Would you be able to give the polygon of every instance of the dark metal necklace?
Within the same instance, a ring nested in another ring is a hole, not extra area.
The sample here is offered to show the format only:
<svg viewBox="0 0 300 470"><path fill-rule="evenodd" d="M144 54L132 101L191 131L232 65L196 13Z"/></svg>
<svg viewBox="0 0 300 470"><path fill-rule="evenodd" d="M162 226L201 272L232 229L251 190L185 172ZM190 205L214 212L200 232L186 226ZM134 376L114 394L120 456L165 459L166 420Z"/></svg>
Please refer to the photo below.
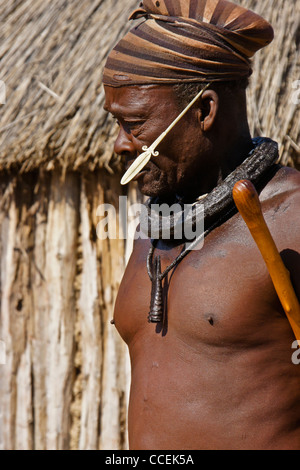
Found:
<svg viewBox="0 0 300 470"><path fill-rule="evenodd" d="M237 210L233 206L224 216L219 219L210 227L190 244L188 249L184 249L165 270L164 272L161 272L161 260L159 255L154 257L154 262L153 260L153 256L156 246L157 240L154 241L149 251L147 258L147 272L152 284L151 297L150 310L148 316L148 321L152 323L158 323L163 321L164 311L162 282L170 272L174 268L183 260L185 256L215 228L231 216Z"/></svg>
<svg viewBox="0 0 300 470"><path fill-rule="evenodd" d="M253 139L254 148L241 165L235 170L221 183L201 201L195 203L195 207L199 204L204 204L204 222L207 227L204 232L185 248L163 272L161 272L161 260L159 255L153 258L154 253L161 230L162 221L160 215L157 215L151 211L151 205L154 199L150 199L145 203L148 210L148 220L141 220L141 229L145 232L153 234L153 226L157 233L157 238L153 241L147 257L147 272L152 284L150 310L148 316L148 321L152 323L164 322L163 281L173 268L174 269L196 245L202 241L210 232L230 218L237 211L234 204L232 196L232 190L235 183L241 179L249 179L259 190L263 187L273 174L270 170L275 169L275 164L278 157L278 148L276 143L270 139L262 138ZM190 224L194 223L192 215L191 217Z"/></svg>

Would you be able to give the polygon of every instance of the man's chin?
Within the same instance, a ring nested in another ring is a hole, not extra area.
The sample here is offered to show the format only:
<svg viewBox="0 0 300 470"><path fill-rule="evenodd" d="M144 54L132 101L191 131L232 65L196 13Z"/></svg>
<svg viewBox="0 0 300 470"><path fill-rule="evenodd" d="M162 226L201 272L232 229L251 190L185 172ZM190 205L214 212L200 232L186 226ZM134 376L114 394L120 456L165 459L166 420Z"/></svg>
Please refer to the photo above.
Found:
<svg viewBox="0 0 300 470"><path fill-rule="evenodd" d="M148 197L158 197L163 200L168 200L173 197L171 196L176 194L174 187L171 187L166 174L160 171L155 168L151 168L151 169L138 177L137 176L136 182L138 185L139 191L144 195Z"/></svg>
<svg viewBox="0 0 300 470"><path fill-rule="evenodd" d="M162 200L168 200L174 196L175 196L175 192L171 190L165 186L161 188L161 185L152 183L153 184L144 182L142 179L138 181L138 187L140 192L144 195L148 197L152 197L153 198L158 197Z"/></svg>

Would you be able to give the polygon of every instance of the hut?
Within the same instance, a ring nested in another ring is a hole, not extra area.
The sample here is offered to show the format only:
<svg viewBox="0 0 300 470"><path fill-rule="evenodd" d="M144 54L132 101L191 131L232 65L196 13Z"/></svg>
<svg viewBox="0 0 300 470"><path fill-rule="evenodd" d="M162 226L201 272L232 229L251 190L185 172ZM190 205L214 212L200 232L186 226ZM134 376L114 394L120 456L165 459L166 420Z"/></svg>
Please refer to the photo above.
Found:
<svg viewBox="0 0 300 470"><path fill-rule="evenodd" d="M130 241L117 237L98 237L99 206L106 203L116 208L108 217L108 232L114 226L113 216L119 214L119 196L127 194L130 201L137 201L140 197L132 185L126 194L119 183L123 163L113 153L113 142L116 132L115 124L103 110L103 91L101 87L101 72L107 53L129 26L126 18L139 1L101 0L15 0L1 3L0 64L0 82L5 88L0 106L0 424L0 449L126 449L126 408L130 372L126 348L110 323L117 291L131 247ZM257 54L248 95L251 132L256 135L268 135L279 142L281 161L285 164L300 166L299 139L300 119L299 22L300 4L282 0L241 0L240 3L264 15L274 26L276 38L271 46Z"/></svg>

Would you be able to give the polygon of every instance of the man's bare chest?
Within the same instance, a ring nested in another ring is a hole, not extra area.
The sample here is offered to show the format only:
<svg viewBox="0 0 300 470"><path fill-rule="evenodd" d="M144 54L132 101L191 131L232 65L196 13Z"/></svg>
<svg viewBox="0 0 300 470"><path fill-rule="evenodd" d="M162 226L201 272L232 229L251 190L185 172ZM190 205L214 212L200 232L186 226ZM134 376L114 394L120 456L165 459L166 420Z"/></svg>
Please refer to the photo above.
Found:
<svg viewBox="0 0 300 470"><path fill-rule="evenodd" d="M129 343L136 334L145 329L162 334L175 334L187 339L188 342L198 344L202 342L231 344L237 341L256 342L257 338L278 323L286 321L265 265L257 248L246 231L238 236L230 236L230 229L224 227L217 230L215 234L207 238L201 250L190 252L166 277L163 284L163 291L165 311L164 326L148 324L147 319L149 311L151 292L151 282L148 276L146 266L147 248L140 246L132 256L121 285L115 311L116 326L125 341ZM178 254L179 249L169 250L157 249L154 254L161 256L163 271Z"/></svg>

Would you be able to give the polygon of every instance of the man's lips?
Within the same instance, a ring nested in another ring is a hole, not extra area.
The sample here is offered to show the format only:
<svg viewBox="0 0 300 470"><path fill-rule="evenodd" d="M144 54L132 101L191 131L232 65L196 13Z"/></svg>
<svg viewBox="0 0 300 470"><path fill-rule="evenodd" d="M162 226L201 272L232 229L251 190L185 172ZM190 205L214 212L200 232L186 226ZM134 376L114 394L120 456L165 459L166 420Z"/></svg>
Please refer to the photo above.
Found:
<svg viewBox="0 0 300 470"><path fill-rule="evenodd" d="M151 170L151 162L150 162L144 166L134 178L132 178L132 181L136 181L142 176ZM126 163L125 170L126 171L128 170L134 161L135 160L130 160L130 161Z"/></svg>
<svg viewBox="0 0 300 470"><path fill-rule="evenodd" d="M136 181L142 176L149 172L149 170L144 170L144 169L140 171L132 180L132 181Z"/></svg>
<svg viewBox="0 0 300 470"><path fill-rule="evenodd" d="M144 166L139 173L140 174L142 172L146 171L150 171L149 165L150 167L149 162L146 166L145 164L145 168ZM127 171L134 161L135 160L131 160L131 161L126 163L125 170L126 171Z"/></svg>
<svg viewBox="0 0 300 470"><path fill-rule="evenodd" d="M132 181L136 181L138 180L147 173L148 173L152 172L157 173L158 168L156 164L151 160L149 160L143 168L142 166L140 170L132 179ZM128 157L126 158L125 163L125 175L128 170L136 160L139 156L138 154L135 158L131 158L129 161ZM122 184L122 179L121 182Z"/></svg>

